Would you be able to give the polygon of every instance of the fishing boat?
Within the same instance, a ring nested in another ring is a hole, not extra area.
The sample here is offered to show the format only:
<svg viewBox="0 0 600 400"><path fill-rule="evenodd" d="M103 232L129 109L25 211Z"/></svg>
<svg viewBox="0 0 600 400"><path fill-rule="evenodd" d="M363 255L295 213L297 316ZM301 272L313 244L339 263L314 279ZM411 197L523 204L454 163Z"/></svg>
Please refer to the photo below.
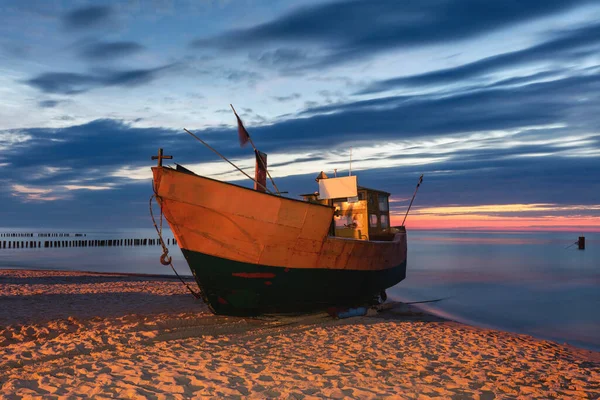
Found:
<svg viewBox="0 0 600 400"><path fill-rule="evenodd" d="M155 196L200 289L203 299L215 314L252 315L269 312L305 311L335 307L355 307L385 300L385 290L406 278L407 254L407 238L404 226L390 227L389 193L357 185L357 176L329 177L323 172L317 177L318 191L295 199L272 193L266 188L266 155L257 151L255 182L253 189L199 175L179 165L172 167L162 165L162 148L158 157L158 165L152 168Z"/></svg>

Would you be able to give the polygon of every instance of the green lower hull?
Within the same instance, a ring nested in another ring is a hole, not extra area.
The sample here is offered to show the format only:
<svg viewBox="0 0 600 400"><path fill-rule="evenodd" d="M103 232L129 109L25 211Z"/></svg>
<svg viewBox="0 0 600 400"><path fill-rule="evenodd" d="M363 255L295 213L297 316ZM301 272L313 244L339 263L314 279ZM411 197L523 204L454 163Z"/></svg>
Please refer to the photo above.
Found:
<svg viewBox="0 0 600 400"><path fill-rule="evenodd" d="M182 249L190 268L212 311L218 314L239 315L250 315L268 312L287 312L315 310L330 307L342 307L363 305L373 300L381 291L393 286L404 279L406 275L406 261L395 267L383 270L371 271L327 269L299 269L268 266L239 262L203 254L198 252Z"/></svg>

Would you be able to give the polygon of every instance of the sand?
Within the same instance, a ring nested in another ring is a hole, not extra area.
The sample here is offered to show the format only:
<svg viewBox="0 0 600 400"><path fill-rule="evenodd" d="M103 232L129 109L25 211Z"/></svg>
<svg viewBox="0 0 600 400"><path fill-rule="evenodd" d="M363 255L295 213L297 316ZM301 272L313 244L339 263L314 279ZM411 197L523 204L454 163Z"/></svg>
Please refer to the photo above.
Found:
<svg viewBox="0 0 600 400"><path fill-rule="evenodd" d="M180 282L170 278L52 271L0 270L0 398L157 398L335 398L398 398L402 399L453 398L600 398L600 354L526 336L471 327L428 315L413 307L396 303L387 304L380 312L371 309L368 316L337 320L324 313L298 316L265 316L253 319L213 316L201 301L194 299Z"/></svg>

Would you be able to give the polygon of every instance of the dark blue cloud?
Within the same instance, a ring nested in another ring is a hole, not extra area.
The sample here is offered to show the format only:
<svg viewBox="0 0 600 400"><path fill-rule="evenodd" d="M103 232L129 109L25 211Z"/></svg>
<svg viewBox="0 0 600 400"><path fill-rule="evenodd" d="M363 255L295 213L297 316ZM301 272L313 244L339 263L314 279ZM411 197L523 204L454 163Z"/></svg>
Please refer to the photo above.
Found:
<svg viewBox="0 0 600 400"><path fill-rule="evenodd" d="M486 88L503 87L507 87L515 85L521 85L535 82L541 80L548 80L549 78L553 78L552 80L559 79L561 72L568 72L563 70L553 70L551 71L545 71L537 73L521 76L514 77L500 80L488 85L485 85Z"/></svg>
<svg viewBox="0 0 600 400"><path fill-rule="evenodd" d="M395 199L405 199L411 197L419 175L425 173L425 183L420 187L415 207L441 206L452 204L463 205L529 203L554 203L563 205L598 204L597 193L600 193L600 181L593 178L600 173L600 164L593 158L580 159L560 157L522 158L503 163L483 160L471 162L466 158L455 157L452 161L431 165L372 169L355 172L361 185L389 191ZM151 227L146 204L151 193L150 181L126 182L122 179L111 180L122 184L109 191L74 191L71 198L55 202L36 203L34 209L30 203L22 203L7 192L0 194L3 205L0 214L6 226L23 224L22 216L27 215L44 225L88 227ZM319 171L312 173L275 179L280 190L289 192L288 196L296 198L299 194L317 191L314 179ZM78 168L71 177L89 178L91 173L101 176L104 170L90 171ZM391 204L393 211L401 212L406 209L407 201ZM249 187L253 183L243 177L236 183ZM581 211L575 214L598 216L598 211ZM67 175L59 181L42 182L48 184L65 182ZM149 158L144 161L149 168L152 163ZM104 179L92 183L99 184L108 180ZM180 152L168 152L178 157ZM196 157L188 162L197 161L200 157ZM124 159L128 154L122 153Z"/></svg>
<svg viewBox="0 0 600 400"><path fill-rule="evenodd" d="M251 84L261 79L263 79L263 75L259 73L253 71L243 70L226 70L222 71L225 78L226 79L233 82L247 82Z"/></svg>
<svg viewBox="0 0 600 400"><path fill-rule="evenodd" d="M600 75L589 75L532 84L516 88L498 88L475 90L465 93L443 96L401 96L322 107L307 113L310 117L286 120L277 124L249 129L266 144L275 147L284 147L292 137L297 148L329 145L337 143L377 140L395 140L418 137L446 135L478 131L512 129L525 126L568 123L574 128L594 129L600 118L593 110L600 105Z"/></svg>
<svg viewBox="0 0 600 400"><path fill-rule="evenodd" d="M315 161L325 160L326 158L318 153L313 153L315 154L312 154L307 157L297 158L289 161L277 163L273 163L269 164L269 168L275 168L283 166L291 165L304 162Z"/></svg>
<svg viewBox="0 0 600 400"><path fill-rule="evenodd" d="M41 74L27 81L28 84L46 93L67 94L75 94L87 91L101 83L94 77L90 75L75 73L55 73L51 72Z"/></svg>
<svg viewBox="0 0 600 400"><path fill-rule="evenodd" d="M290 118L266 125L256 126L246 122L246 127L262 150L269 152L286 152L290 149L314 151L325 147L332 148L348 143L376 143L380 141L410 139L461 134L473 132L514 129L530 126L559 124L568 125L570 133L589 132L597 127L600 119L595 111L600 105L600 73L526 85L516 88L487 88L449 96L400 96L346 103L308 110L297 118ZM146 157L158 147L165 147L165 142L189 156L197 154L197 148L189 149L189 138L180 131L131 128L121 122L101 120L84 125L55 130L49 129L30 129L25 131L36 139L22 149L29 157L18 157L17 163L25 163L29 159L43 158L49 151L88 165L109 165L121 158L112 149L117 148L128 154L129 161L143 165ZM235 156L246 153L235 144L235 126L208 128L197 132L212 143L225 148L228 155ZM49 139L61 136L62 142L54 142ZM232 111L223 109L227 114Z"/></svg>
<svg viewBox="0 0 600 400"><path fill-rule="evenodd" d="M249 57L262 66L280 68L285 68L302 63L308 60L308 56L304 50L287 48L281 48L270 51L253 54Z"/></svg>
<svg viewBox="0 0 600 400"><path fill-rule="evenodd" d="M285 96L273 96L272 98L280 102L284 102L294 100L301 98L301 95L298 93L292 93L291 95Z"/></svg>
<svg viewBox="0 0 600 400"><path fill-rule="evenodd" d="M455 67L404 77L383 80L371 84L363 90L359 94L380 92L396 88L413 87L421 87L431 85L439 85L458 82L480 77L486 74L526 65L530 63L538 63L546 61L572 61L579 57L597 53L600 49L600 23L581 28L570 30L557 35L552 39L531 47L521 50L493 56L471 63Z"/></svg>
<svg viewBox="0 0 600 400"><path fill-rule="evenodd" d="M32 141L13 146L8 152L11 156L11 164L17 168L24 167L35 167L41 165L53 165L52 161L47 159L43 154L52 154L53 158L60 160L62 165L75 167L96 168L132 164L140 164L154 154L159 143L171 143L180 140L174 131L157 128L131 128L122 122L113 120L96 120L86 124L57 129L47 128L28 129L23 131L34 138Z"/></svg>
<svg viewBox="0 0 600 400"><path fill-rule="evenodd" d="M38 106L42 108L53 108L55 107L63 101L57 100L43 100L38 102Z"/></svg>
<svg viewBox="0 0 600 400"><path fill-rule="evenodd" d="M600 174L600 165L596 159L553 156L511 159L505 162L484 160L472 161L466 156L457 155L449 161L432 164L374 169L356 172L359 184L364 186L378 188L391 192L396 199L410 199L420 174L425 174L424 182L419 191L415 206L420 207L457 205L505 204L549 203L567 205L598 205L598 197L596 193L600 192L600 182L586 174ZM405 210L409 200L391 205L395 211ZM306 177L302 184L308 192L315 190ZM598 210L586 212L598 216Z"/></svg>
<svg viewBox="0 0 600 400"><path fill-rule="evenodd" d="M216 48L226 50L264 49L264 61L273 63L297 61L299 66L314 67L345 62L370 56L380 51L399 48L442 43L470 38L518 23L565 11L592 2L587 0L545 0L490 2L475 0L401 1L393 0L375 1L367 0L350 0L307 6L268 22L248 28L229 31L217 37L197 39L191 45L197 48ZM301 53L287 50L276 52L301 43L326 48L325 54L306 60ZM262 56L253 56L260 61Z"/></svg>
<svg viewBox="0 0 600 400"><path fill-rule="evenodd" d="M594 111L600 104L600 76L594 75L529 85L515 89L490 89L439 98L434 96L396 97L342 104L321 110L313 110L300 118L292 118L269 125L257 126L245 124L261 149L268 152L285 152L291 149L312 151L326 147L334 147L347 143L376 143L380 141L463 134L471 132L520 128L533 125L567 124L571 133L588 132L600 123L600 119ZM196 158L201 150L188 144L190 139L179 131L131 128L116 121L104 120L59 130L45 129L31 129L26 131L36 139L22 149L15 162L19 165L42 158L50 152L89 166L105 166L117 164L122 157L114 148L126 154L129 164L143 166L148 155L154 153L155 148L167 146L177 151L184 160ZM198 132L201 136L225 151L228 156L244 155L246 151L236 147L234 126L208 129ZM55 137L63 138L62 142L51 141Z"/></svg>
<svg viewBox="0 0 600 400"><path fill-rule="evenodd" d="M85 92L99 87L116 86L136 86L151 82L156 79L163 73L175 67L175 63L165 66L147 69L138 69L122 71L105 71L101 73L91 74L63 72L51 72L43 73L33 78L26 81L26 83L46 93L63 94L76 94Z"/></svg>
<svg viewBox="0 0 600 400"><path fill-rule="evenodd" d="M78 8L63 15L62 20L63 26L68 30L84 30L95 27L107 25L111 20L113 16L113 12L111 8L107 6L87 6L89 7Z"/></svg>
<svg viewBox="0 0 600 400"><path fill-rule="evenodd" d="M84 45L79 51L80 56L89 60L96 61L111 60L128 56L141 52L145 48L141 44L129 41L121 41L119 42L95 42Z"/></svg>

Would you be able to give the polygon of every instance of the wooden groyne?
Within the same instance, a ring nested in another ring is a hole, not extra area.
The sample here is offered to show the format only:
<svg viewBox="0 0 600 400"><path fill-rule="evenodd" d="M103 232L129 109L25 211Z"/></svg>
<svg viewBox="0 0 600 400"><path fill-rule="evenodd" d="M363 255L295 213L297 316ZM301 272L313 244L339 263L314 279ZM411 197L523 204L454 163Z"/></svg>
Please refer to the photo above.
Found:
<svg viewBox="0 0 600 400"><path fill-rule="evenodd" d="M17 233L0 233L0 237L85 237L88 235L83 233L29 233L19 232Z"/></svg>
<svg viewBox="0 0 600 400"><path fill-rule="evenodd" d="M160 239L153 239L143 238L141 239L107 239L85 240L50 240L40 241L34 240L24 241L6 240L0 241L0 249L21 249L44 248L59 248L82 247L114 247L137 246L160 246ZM176 238L169 238L165 240L167 245L176 245L177 243Z"/></svg>

